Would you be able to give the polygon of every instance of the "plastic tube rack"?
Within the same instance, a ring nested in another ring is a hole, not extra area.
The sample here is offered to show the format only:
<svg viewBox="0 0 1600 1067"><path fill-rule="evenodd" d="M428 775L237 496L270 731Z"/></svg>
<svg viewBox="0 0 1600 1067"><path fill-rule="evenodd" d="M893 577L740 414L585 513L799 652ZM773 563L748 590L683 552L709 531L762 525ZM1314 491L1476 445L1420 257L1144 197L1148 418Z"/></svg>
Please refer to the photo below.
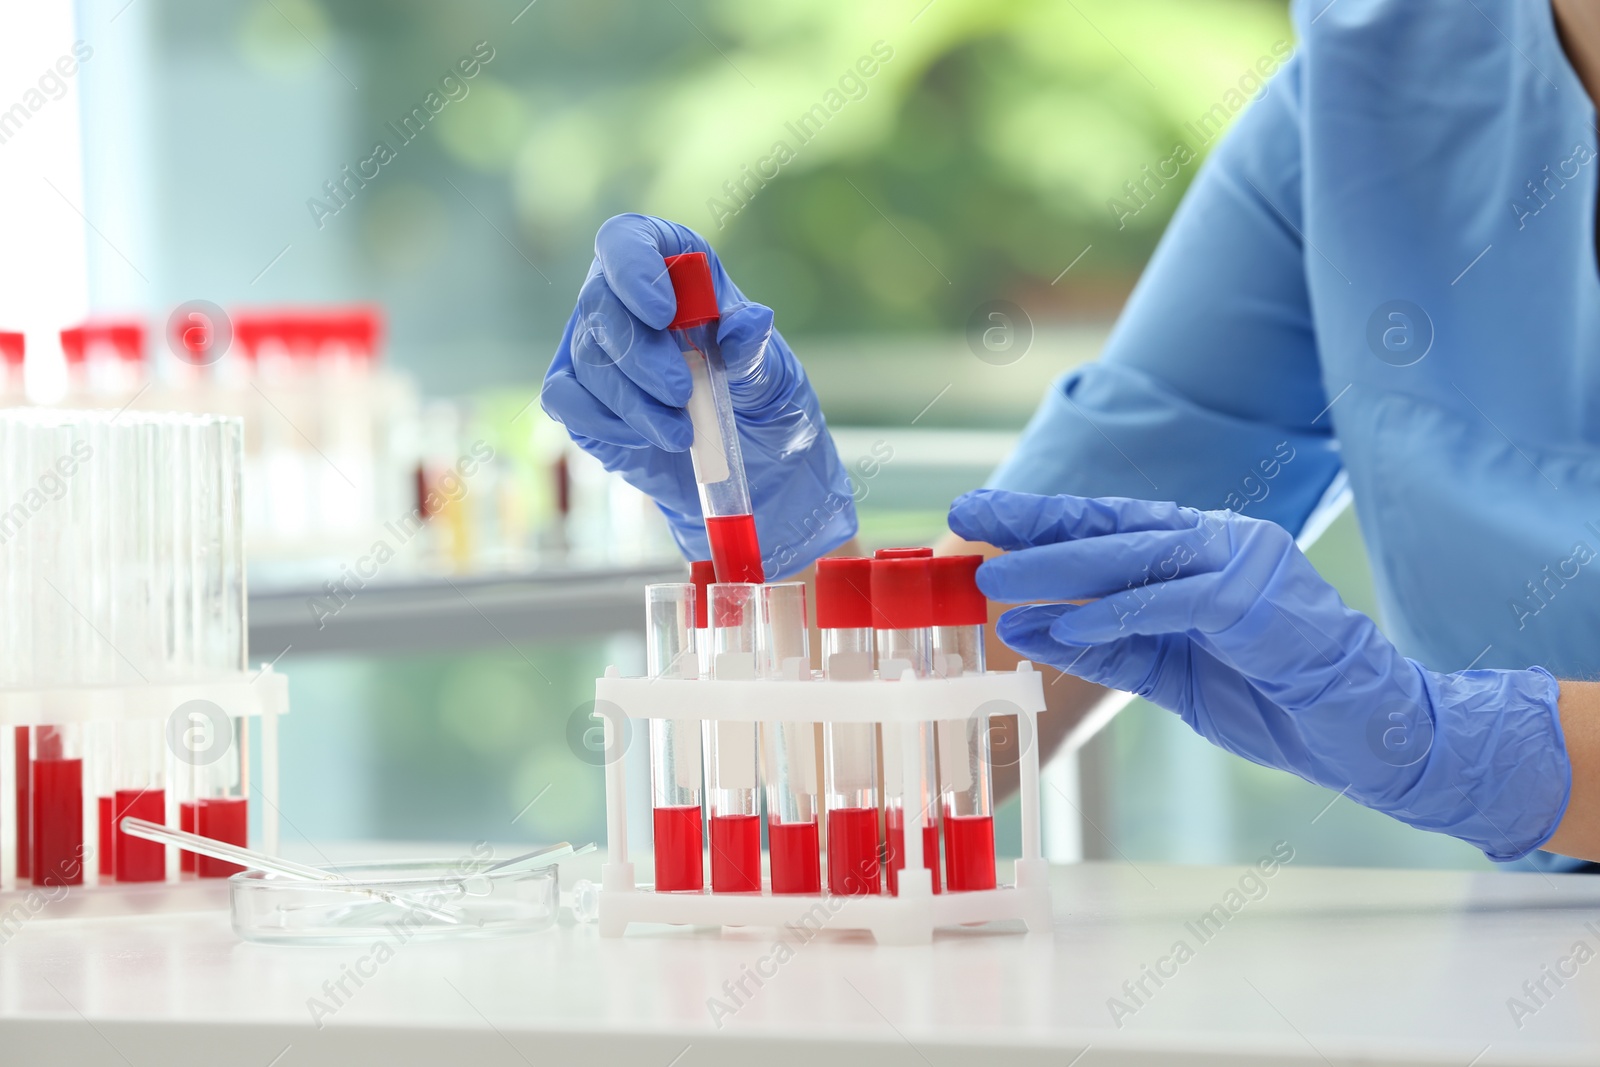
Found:
<svg viewBox="0 0 1600 1067"><path fill-rule="evenodd" d="M1037 715L1045 707L1041 676L1025 661L1014 671L917 680L908 670L900 682L823 680L821 676L796 681L621 678L613 666L596 684L595 716L603 719L608 760L605 767L608 850L599 897L600 935L620 937L630 923L773 926L806 921L826 928L869 930L879 944L927 944L936 927L1021 919L1030 933L1046 933L1053 927L1047 864L1042 857L1039 816L1040 780L1037 744L1024 744L1019 765L1022 855L1015 865L1015 885L968 892L933 893L930 872L923 867L921 828L929 815L915 803L906 805L905 858L897 896L772 895L769 883L761 893L655 892L637 884L627 849L629 808L624 763L620 756L626 720L674 719L757 722L834 722L908 724L1014 714L1021 718L1021 737L1037 737ZM902 791L908 794L920 777L922 754L917 730L900 730L903 745L883 758L903 760Z"/></svg>

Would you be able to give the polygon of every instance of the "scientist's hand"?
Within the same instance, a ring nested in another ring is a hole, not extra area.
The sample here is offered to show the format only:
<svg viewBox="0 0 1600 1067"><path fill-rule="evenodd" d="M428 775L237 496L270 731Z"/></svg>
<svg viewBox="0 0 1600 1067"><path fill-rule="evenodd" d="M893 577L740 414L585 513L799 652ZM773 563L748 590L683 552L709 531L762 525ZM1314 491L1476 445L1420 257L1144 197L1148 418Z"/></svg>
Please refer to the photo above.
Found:
<svg viewBox="0 0 1600 1067"><path fill-rule="evenodd" d="M668 519L679 546L692 559L710 558L689 449L694 434L686 409L692 382L680 350L665 328L675 314L675 301L663 258L696 250L707 254L722 314L719 335L768 580L793 574L854 536L857 522L850 485L804 370L774 325L772 310L745 300L704 238L683 226L647 216L628 214L610 218L597 233L595 258L545 380L540 404L584 450L654 499Z"/></svg>
<svg viewBox="0 0 1600 1067"><path fill-rule="evenodd" d="M1501 861L1519 857L1544 843L1560 821L1570 792L1571 770L1557 716L1558 682L1542 669L1435 674L1401 655L1368 617L1346 607L1279 525L1226 511L1202 512L1172 504L981 490L957 499L949 515L953 532L1009 551L979 568L978 583L988 597L1002 601L1090 601L1025 605L1007 612L998 623L998 636L1021 654L1100 684L1136 694L1177 713L1206 740L1255 762L1289 771L1415 826L1456 836Z"/></svg>

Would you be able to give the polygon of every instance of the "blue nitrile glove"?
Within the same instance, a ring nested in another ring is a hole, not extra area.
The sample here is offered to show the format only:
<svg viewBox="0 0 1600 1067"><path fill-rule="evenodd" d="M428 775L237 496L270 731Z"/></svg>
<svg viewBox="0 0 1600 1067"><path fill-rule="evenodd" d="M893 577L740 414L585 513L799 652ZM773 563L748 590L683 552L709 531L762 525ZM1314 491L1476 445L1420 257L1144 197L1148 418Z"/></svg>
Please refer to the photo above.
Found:
<svg viewBox="0 0 1600 1067"><path fill-rule="evenodd" d="M989 598L1008 602L1091 600L1081 605L1050 603L1011 609L998 622L998 636L1019 653L1094 682L1139 695L1174 712L1208 741L1259 764L1287 770L1418 828L1446 833L1473 844L1495 860L1517 859L1545 842L1564 814L1571 785L1571 768L1557 716L1558 682L1542 668L1434 673L1401 655L1369 618L1346 607L1279 525L1225 511L1203 512L1171 504L1116 498L1093 499L980 490L955 501L949 525L958 535L1009 550L980 567L978 585Z"/></svg>
<svg viewBox="0 0 1600 1067"><path fill-rule="evenodd" d="M649 216L623 214L606 221L596 236L596 256L544 382L541 404L580 447L654 499L668 519L679 547L691 560L710 557L690 454L692 427L686 411L692 380L678 347L665 329L677 308L663 257L694 251L707 253L722 315L718 338L727 369L757 530L768 580L792 575L851 538L858 528L850 484L804 370L773 324L773 311L744 299L703 237L682 226Z"/></svg>

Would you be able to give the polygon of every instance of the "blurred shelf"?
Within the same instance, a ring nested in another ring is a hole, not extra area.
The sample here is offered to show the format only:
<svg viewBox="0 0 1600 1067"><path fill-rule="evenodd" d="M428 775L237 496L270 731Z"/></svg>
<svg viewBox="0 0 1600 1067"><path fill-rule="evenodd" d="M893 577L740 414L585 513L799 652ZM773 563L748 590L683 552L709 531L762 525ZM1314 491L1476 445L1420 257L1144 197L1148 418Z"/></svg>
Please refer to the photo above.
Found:
<svg viewBox="0 0 1600 1067"><path fill-rule="evenodd" d="M249 598L249 642L251 663L267 662L291 648L296 655L324 653L407 653L502 646L507 643L578 639L638 629L642 620L643 587L646 583L686 579L686 568L679 561L664 561L627 567L550 569L514 574L410 577L386 582L370 582L338 607L320 584L253 585Z"/></svg>

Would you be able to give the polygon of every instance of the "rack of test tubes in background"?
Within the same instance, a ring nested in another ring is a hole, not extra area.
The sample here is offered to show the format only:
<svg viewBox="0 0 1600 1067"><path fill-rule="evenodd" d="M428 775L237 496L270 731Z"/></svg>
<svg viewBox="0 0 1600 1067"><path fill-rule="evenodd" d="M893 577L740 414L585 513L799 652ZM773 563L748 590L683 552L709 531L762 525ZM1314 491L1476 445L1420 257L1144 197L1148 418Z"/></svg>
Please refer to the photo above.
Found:
<svg viewBox="0 0 1600 1067"><path fill-rule="evenodd" d="M388 364L383 312L372 306L241 309L231 314L184 308L175 312L163 332L133 318L91 320L47 337L0 332L0 409L27 404L26 361L58 356L66 372L65 391L50 391L52 405L90 409L209 412L238 416L244 424L245 534L259 575L298 574L300 563L350 559L370 550L376 538L407 546L398 568L422 573L525 570L550 564L609 565L660 561L675 554L665 523L644 495L608 473L547 419L529 410L527 393L420 401L413 379Z"/></svg>
<svg viewBox="0 0 1600 1067"><path fill-rule="evenodd" d="M287 681L268 666L247 672L244 543L242 533L242 426L237 417L23 408L0 409L0 709L0 912L11 895L53 888L53 916L127 907L158 908L174 896L130 893L121 887L224 877L238 868L119 833L116 820L131 815L244 846L253 821L266 851L277 850L277 717L287 711Z"/></svg>
<svg viewBox="0 0 1600 1067"><path fill-rule="evenodd" d="M607 763L608 862L600 896L601 933L616 937L632 922L775 925L820 915L833 927L869 929L880 943L925 943L937 926L1020 918L1033 931L1050 928L1050 904L1038 824L1038 755L1026 744L1018 756L1023 850L1013 887L998 885L990 756L991 718L1011 714L1027 719L1020 736L1031 737L1044 700L1039 677L1026 663L1013 672L986 673L983 648L988 606L975 584L979 556L933 557L929 549L887 549L873 559L829 558L817 564L815 593L822 671L813 672L805 584L717 583L711 562L694 563L691 582L653 585L646 589L648 671L645 679L622 679L611 671L596 684L596 716L604 719L609 748L628 720L648 720L654 881L637 886L627 855L626 779L618 759Z"/></svg>

